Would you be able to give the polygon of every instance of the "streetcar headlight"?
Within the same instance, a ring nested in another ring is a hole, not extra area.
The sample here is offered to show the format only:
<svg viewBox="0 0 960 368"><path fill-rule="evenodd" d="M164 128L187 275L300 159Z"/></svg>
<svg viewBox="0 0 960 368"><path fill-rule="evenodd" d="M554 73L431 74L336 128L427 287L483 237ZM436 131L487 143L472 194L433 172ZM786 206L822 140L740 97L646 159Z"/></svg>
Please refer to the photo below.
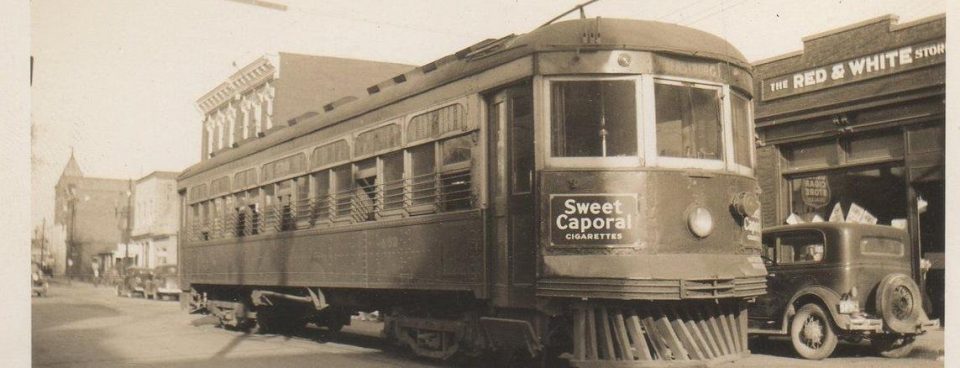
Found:
<svg viewBox="0 0 960 368"><path fill-rule="evenodd" d="M700 238L704 238L711 234L714 226L712 216L707 209L700 207L696 207L688 214L688 225L691 232Z"/></svg>

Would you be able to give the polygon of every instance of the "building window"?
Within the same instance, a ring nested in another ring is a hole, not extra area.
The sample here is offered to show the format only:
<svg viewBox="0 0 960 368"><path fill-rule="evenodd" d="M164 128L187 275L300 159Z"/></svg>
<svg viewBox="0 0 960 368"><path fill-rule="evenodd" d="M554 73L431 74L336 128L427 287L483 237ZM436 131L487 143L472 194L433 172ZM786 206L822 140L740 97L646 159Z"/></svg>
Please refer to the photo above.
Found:
<svg viewBox="0 0 960 368"><path fill-rule="evenodd" d="M903 145L903 135L899 129L896 129L860 134L846 139L845 152L847 161L862 161L879 160L903 157L904 152Z"/></svg>
<svg viewBox="0 0 960 368"><path fill-rule="evenodd" d="M840 171L832 171L786 176L790 205L785 217L793 213L806 222L819 221L829 221L835 208L838 204L842 219L857 222L869 222L887 225L898 219L906 219L906 188L904 182L904 170L902 166L870 166ZM854 204L865 211L855 210L851 216L851 209Z"/></svg>
<svg viewBox="0 0 960 368"><path fill-rule="evenodd" d="M637 156L638 152L637 112L636 107L636 82L631 80L609 80L605 81L559 81L551 83L551 156L556 157L600 157Z"/></svg>
<svg viewBox="0 0 960 368"><path fill-rule="evenodd" d="M657 81L654 88L656 111L656 132L658 155L665 157L718 160L722 160L722 119L719 89L698 87L687 83Z"/></svg>

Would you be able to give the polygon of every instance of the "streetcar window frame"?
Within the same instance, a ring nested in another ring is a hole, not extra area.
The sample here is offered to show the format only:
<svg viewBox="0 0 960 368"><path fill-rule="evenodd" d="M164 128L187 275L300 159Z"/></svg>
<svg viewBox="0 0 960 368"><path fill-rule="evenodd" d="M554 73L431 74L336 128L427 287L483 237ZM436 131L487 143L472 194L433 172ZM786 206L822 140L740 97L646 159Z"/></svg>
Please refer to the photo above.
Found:
<svg viewBox="0 0 960 368"><path fill-rule="evenodd" d="M729 86L727 84L680 77L655 75L645 77L644 90L647 92L645 98L644 120L645 134L649 143L646 147L646 155L650 158L648 165L669 168L720 170L729 170L727 163L732 158L728 151L732 137L729 100L727 96ZM660 155L658 147L656 105L656 84L661 84L706 89L716 91L720 102L719 106L721 123L720 140L720 149L721 157L717 159L708 159L677 157Z"/></svg>
<svg viewBox="0 0 960 368"><path fill-rule="evenodd" d="M724 116L727 116L730 123L730 143L727 149L729 159L728 162L728 169L739 174L753 176L755 171L756 165L755 129L753 116L753 102L750 96L733 89L732 87L725 85L724 95L731 98L726 98L725 107L728 111ZM747 153L749 162L746 167L736 161L735 153L737 143L734 128L735 130L733 115L734 110L733 101L737 98L741 98L746 102L747 140Z"/></svg>
<svg viewBox="0 0 960 368"><path fill-rule="evenodd" d="M544 131L542 135L545 143L540 150L545 155L545 162L548 167L570 168L574 167L579 168L587 167L594 168L608 168L637 167L643 164L645 151L643 122L645 114L645 109L643 93L642 75L617 76L588 75L582 76L557 76L545 77L542 90L543 98L541 103L534 102L535 106L540 105L544 116ZM558 82L584 82L599 81L634 81L634 101L635 105L637 150L636 154L631 156L585 157L553 156L553 144L552 140L553 118L552 98L553 83Z"/></svg>

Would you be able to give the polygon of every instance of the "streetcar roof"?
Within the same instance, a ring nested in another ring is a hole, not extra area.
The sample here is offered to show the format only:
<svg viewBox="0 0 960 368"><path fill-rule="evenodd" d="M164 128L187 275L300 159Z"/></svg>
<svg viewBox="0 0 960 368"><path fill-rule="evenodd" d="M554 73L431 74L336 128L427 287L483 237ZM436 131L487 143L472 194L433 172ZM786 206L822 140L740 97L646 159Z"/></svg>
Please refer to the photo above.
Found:
<svg viewBox="0 0 960 368"><path fill-rule="evenodd" d="M182 180L304 135L357 117L398 101L479 72L534 53L552 51L609 50L615 49L656 52L725 62L749 71L750 65L742 54L731 44L722 38L700 30L674 24L653 21L597 17L564 21L540 27L526 34L506 36L500 39L488 39L369 88L367 96L354 100L347 96L324 106L303 106L304 111L326 111L303 119L295 124L252 142L219 152L213 157L193 165L182 172L177 179ZM276 122L283 125L289 122Z"/></svg>

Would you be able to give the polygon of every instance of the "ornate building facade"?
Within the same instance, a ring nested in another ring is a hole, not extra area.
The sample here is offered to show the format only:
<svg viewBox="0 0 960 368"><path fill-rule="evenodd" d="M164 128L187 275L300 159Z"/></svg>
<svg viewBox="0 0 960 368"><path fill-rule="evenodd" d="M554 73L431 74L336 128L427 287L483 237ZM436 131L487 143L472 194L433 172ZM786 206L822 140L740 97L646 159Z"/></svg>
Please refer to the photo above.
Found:
<svg viewBox="0 0 960 368"><path fill-rule="evenodd" d="M277 130L295 123L295 118L304 114L321 112L324 105L344 96L365 94L368 87L412 69L410 65L287 53L264 55L242 68L196 101L196 106L203 114L201 160L206 160L220 152L261 138Z"/></svg>

